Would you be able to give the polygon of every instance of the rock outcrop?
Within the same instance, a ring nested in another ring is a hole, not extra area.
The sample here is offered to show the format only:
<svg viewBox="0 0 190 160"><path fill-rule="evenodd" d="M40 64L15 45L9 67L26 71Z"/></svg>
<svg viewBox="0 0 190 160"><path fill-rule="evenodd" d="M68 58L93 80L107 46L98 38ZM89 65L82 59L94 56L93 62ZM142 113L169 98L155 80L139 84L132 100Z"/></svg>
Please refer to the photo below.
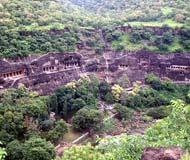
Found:
<svg viewBox="0 0 190 160"><path fill-rule="evenodd" d="M83 75L87 75L96 74L103 79L107 80L111 83L116 83L119 77L123 75L127 75L131 84L135 81L139 81L144 82L144 79L147 74L152 72L158 76L162 79L169 78L174 81L181 83L190 83L190 53L177 54L161 55L155 54L154 52L142 50L135 52L127 52L116 53L112 51L108 51L103 56L99 56L90 54L82 55L78 53L50 53L43 55L33 55L20 59L0 59L0 90L12 87L17 87L19 83L25 84L29 89L38 91L42 95L48 94L53 91L57 88L63 85L72 80L75 80L79 78Z"/></svg>
<svg viewBox="0 0 190 160"><path fill-rule="evenodd" d="M173 147L163 147L157 148L149 147L145 148L145 149L142 156L141 160L180 160L181 155L185 153L181 148L176 146L171 146Z"/></svg>

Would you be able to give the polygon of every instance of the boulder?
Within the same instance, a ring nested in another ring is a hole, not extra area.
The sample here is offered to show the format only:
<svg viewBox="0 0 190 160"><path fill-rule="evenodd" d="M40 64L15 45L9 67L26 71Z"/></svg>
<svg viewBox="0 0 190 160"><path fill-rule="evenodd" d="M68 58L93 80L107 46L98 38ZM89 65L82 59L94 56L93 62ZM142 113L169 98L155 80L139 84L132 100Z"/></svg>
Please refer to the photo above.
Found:
<svg viewBox="0 0 190 160"><path fill-rule="evenodd" d="M179 147L175 146L170 146L172 147L158 147L160 148L149 147L145 148L143 154L141 158L141 160L180 160L181 155L184 154L184 150Z"/></svg>

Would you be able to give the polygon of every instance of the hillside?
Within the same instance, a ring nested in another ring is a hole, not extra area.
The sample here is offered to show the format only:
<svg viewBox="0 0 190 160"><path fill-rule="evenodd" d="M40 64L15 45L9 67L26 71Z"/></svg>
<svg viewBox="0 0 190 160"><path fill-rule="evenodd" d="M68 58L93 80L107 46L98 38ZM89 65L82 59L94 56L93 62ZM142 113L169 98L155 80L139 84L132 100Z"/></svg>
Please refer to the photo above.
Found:
<svg viewBox="0 0 190 160"><path fill-rule="evenodd" d="M190 51L190 0L0 0L0 160L190 160Z"/></svg>
<svg viewBox="0 0 190 160"><path fill-rule="evenodd" d="M46 30L52 28L58 28L62 29L66 26L73 26L77 25L82 22L80 21L89 21L83 17L87 17L91 18L90 14L81 9L81 8L74 5L68 1L59 2L54 0L44 0L40 1L30 0L3 0L0 4L0 18L1 18L0 22L1 26L5 26L9 29L14 30Z"/></svg>
<svg viewBox="0 0 190 160"><path fill-rule="evenodd" d="M12 57L25 56L29 54L43 54L49 52L65 52L76 51L78 43L86 48L90 49L92 53L102 54L104 47L102 40L107 42L109 47L114 51L131 50L138 50L143 48L160 53L177 52L189 51L188 30L184 31L183 35L170 33L166 33L166 37L170 37L169 44L166 43L161 36L150 31L143 33L144 27L157 27L159 28L165 26L175 29L177 27L189 27L189 6L185 5L187 1L183 0L179 1L171 1L169 2L161 0L155 2L154 0L148 1L114 1L116 0L108 1L92 1L62 0L44 0L38 1L32 0L3 0L0 4L0 25L1 29L0 34L0 57ZM134 28L138 27L143 29L141 31L135 29L130 33L121 31L119 27L131 25ZM166 30L167 32L171 30Z"/></svg>
<svg viewBox="0 0 190 160"><path fill-rule="evenodd" d="M31 30L37 29L40 30L54 28L62 28L65 26L92 26L97 20L100 24L106 21L119 21L122 23L129 23L133 25L137 25L142 24L148 25L147 22L151 22L149 25L157 25L167 24L173 27L180 27L184 25L189 25L190 21L190 15L189 11L188 0L184 0L176 1L172 0L168 1L160 0L157 1L153 0L148 1L134 0L136 1L131 0L127 1L123 0L119 1L113 0L91 0L49 0L36 1L22 0L2 0L0 6L0 24L14 30L24 30L22 29Z"/></svg>
<svg viewBox="0 0 190 160"><path fill-rule="evenodd" d="M134 22L128 24L137 25L143 24L148 25L167 24L172 26L173 27L179 27L185 25L189 25L190 20L189 17L190 17L189 10L190 9L188 5L185 5L190 1L186 0L182 0L178 1L172 0L169 1L165 0L156 0L158 1L152 0L129 0L127 1L123 0L119 1L115 0L98 0L100 1L94 0L69 0L72 2L77 5L78 5L87 10L94 13L107 18L111 18L114 19L119 18L120 21L123 21L127 23L130 22ZM145 22L151 22L149 23L143 23Z"/></svg>

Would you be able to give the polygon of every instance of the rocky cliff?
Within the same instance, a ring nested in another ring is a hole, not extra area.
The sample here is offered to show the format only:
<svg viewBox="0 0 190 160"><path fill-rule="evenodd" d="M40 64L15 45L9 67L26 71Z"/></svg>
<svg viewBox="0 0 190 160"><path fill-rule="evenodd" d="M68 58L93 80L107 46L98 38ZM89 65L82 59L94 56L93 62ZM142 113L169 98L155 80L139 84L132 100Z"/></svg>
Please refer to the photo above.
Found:
<svg viewBox="0 0 190 160"><path fill-rule="evenodd" d="M63 85L84 75L98 74L97 75L111 83L116 83L119 77L123 75L127 75L131 84L135 81L139 81L144 82L144 79L147 74L152 72L161 78L169 78L174 81L181 83L190 83L190 53L177 54L159 55L152 52L144 50L142 50L135 52L127 52L127 51L118 53L111 51L106 51L106 54L103 56L91 55L82 55L78 53L49 53L44 55L38 56L30 56L20 59L0 59L0 90L12 87L17 87L19 83L25 84L29 89L38 91L41 95L45 95L53 91L57 88Z"/></svg>

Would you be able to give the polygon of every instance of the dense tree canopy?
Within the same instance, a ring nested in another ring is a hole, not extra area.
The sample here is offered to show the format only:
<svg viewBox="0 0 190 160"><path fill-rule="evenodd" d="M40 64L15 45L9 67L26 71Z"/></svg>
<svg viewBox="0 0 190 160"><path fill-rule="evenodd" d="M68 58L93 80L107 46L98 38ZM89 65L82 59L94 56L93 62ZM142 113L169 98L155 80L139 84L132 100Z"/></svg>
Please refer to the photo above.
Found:
<svg viewBox="0 0 190 160"><path fill-rule="evenodd" d="M113 48L118 51L126 49L131 50L135 50L146 47L150 50L166 52L168 51L172 52L178 50L189 50L189 40L184 41L168 32L161 36L151 36L152 33L141 31L136 31L130 34L125 34L117 29L121 26L125 26L130 25L134 27L150 26L159 27L166 25L173 28L187 26L188 27L190 23L189 16L189 6L184 4L188 3L188 0L170 1L162 1L160 0L156 2L153 0L149 1L133 0L126 1L106 0L94 1L84 0L58 0L60 1L48 0L37 1L31 0L3 0L0 5L0 57L6 57L25 56L29 54L39 54L58 51L61 52L75 51L77 47L77 43L83 43L85 46L100 55L104 51L105 46L101 40L102 37L93 29L102 29L107 42L109 42ZM157 47L155 46L147 47L147 40L156 43Z"/></svg>

